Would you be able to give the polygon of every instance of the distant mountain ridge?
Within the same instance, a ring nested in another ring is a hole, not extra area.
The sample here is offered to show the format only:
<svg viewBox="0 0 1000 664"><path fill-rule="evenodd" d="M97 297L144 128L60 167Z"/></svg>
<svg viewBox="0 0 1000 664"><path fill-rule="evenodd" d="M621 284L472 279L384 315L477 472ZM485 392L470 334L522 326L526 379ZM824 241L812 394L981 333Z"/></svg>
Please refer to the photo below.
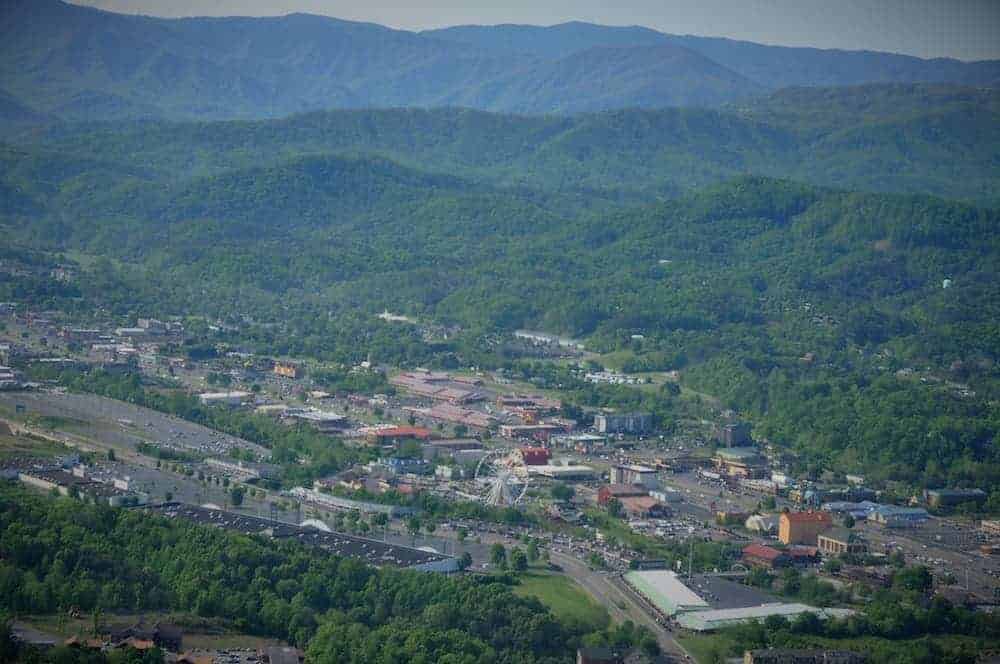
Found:
<svg viewBox="0 0 1000 664"><path fill-rule="evenodd" d="M791 88L758 100L723 109L616 110L590 114L525 116L460 109L337 110L304 114L277 120L209 122L140 121L58 125L22 133L8 159L0 150L0 172L25 183L54 182L56 172L75 178L79 170L64 157L76 155L102 163L85 169L103 175L117 169L121 176L152 180L215 175L309 155L377 155L418 170L455 174L487 186L576 193L611 201L650 201L748 174L788 178L820 185L866 191L924 193L997 205L1000 188L1000 91L937 85L896 84L838 88Z"/></svg>
<svg viewBox="0 0 1000 664"><path fill-rule="evenodd" d="M900 55L784 48L720 39L675 36L640 27L620 28L574 22L550 27L522 26L458 27L417 33L314 15L294 14L281 17L165 19L116 14L53 0L5 0L0 8L0 120L35 123L63 120L272 118L321 109L459 106L499 112L568 114L626 108L659 108L675 106L717 106L759 96L787 86L850 85L877 82L937 82L993 87L1000 81L1000 61L966 63L953 60L925 60Z"/></svg>

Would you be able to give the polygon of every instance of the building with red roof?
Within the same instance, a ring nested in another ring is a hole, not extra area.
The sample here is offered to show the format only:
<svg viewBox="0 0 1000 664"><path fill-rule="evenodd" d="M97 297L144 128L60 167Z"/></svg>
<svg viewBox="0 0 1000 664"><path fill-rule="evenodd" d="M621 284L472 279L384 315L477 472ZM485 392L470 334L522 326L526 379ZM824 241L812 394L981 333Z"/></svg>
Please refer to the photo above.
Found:
<svg viewBox="0 0 1000 664"><path fill-rule="evenodd" d="M533 466L547 465L551 457L551 452L547 448L541 447L526 447L520 448L520 452L525 465L535 465Z"/></svg>
<svg viewBox="0 0 1000 664"><path fill-rule="evenodd" d="M374 430L368 433L367 436L370 442L379 444L391 442L395 440L429 440L433 432L429 429L417 427L393 427L382 429Z"/></svg>
<svg viewBox="0 0 1000 664"><path fill-rule="evenodd" d="M791 559L782 551L769 546L754 543L743 548L742 553L742 558L744 562L757 567L762 567L770 569L787 566L791 563Z"/></svg>

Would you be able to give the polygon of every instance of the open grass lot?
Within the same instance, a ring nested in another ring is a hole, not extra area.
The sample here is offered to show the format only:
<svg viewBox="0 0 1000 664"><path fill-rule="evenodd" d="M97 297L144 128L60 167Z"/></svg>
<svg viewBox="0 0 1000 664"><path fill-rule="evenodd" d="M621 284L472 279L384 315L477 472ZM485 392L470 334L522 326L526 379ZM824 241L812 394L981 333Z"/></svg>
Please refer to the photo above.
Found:
<svg viewBox="0 0 1000 664"><path fill-rule="evenodd" d="M931 656L932 648L937 647L947 653L962 653L972 657L983 654L1000 652L1000 639L978 639L974 637L953 635L940 635L917 639L899 640L871 637L848 639L834 639L811 636L797 636L786 647L810 649L847 650L869 654L872 662L891 664L897 661L904 661L904 656L915 653ZM743 650L729 633L723 632L715 634L681 636L677 639L699 664L716 664L742 655Z"/></svg>
<svg viewBox="0 0 1000 664"><path fill-rule="evenodd" d="M517 595L536 597L562 619L576 620L599 629L611 621L607 610L596 602L586 591L566 576L538 571L533 571L521 575L521 584L513 589Z"/></svg>

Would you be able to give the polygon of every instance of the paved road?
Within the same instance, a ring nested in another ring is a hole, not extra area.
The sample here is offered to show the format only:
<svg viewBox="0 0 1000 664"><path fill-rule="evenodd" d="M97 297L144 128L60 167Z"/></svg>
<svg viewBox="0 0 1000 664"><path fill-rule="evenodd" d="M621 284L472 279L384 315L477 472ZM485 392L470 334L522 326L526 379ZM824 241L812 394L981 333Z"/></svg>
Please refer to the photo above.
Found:
<svg viewBox="0 0 1000 664"><path fill-rule="evenodd" d="M616 622L632 621L633 623L646 626L656 638L664 655L675 661L688 661L687 654L673 636L650 615L628 591L620 588L612 574L605 574L591 570L587 564L572 556L550 550L550 560L563 568L564 572L582 587L607 609Z"/></svg>

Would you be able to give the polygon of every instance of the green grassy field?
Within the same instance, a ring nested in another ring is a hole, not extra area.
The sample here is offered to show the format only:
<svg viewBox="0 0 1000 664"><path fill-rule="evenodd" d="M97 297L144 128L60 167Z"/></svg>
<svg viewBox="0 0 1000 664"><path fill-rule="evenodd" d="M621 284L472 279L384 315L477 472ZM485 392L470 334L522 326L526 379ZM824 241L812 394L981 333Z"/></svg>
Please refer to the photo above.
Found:
<svg viewBox="0 0 1000 664"><path fill-rule="evenodd" d="M599 629L609 624L610 618L606 609L600 605L582 588L566 576L536 571L522 574L520 585L513 589L515 593L522 596L532 596L537 598L561 618L575 620Z"/></svg>

